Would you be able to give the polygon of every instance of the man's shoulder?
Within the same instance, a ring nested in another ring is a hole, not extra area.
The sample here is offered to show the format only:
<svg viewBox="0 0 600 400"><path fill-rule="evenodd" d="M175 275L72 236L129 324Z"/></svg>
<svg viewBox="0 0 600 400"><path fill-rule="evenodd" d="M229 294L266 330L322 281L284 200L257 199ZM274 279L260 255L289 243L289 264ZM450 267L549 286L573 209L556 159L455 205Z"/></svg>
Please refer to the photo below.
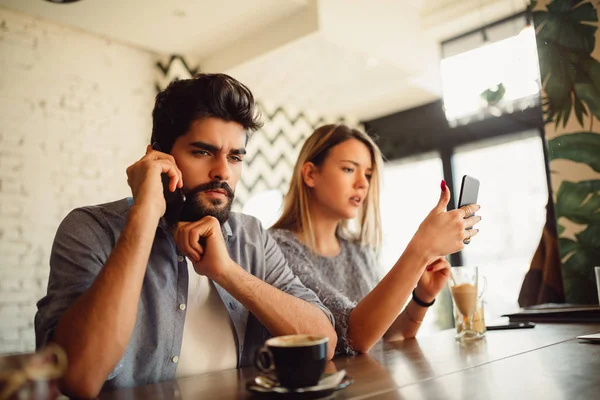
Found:
<svg viewBox="0 0 600 400"><path fill-rule="evenodd" d="M78 207L71 211L63 220L63 224L69 225L82 223L85 220L95 220L102 223L106 222L111 225L120 225L124 223L133 202L132 198L125 198L120 200L101 204Z"/></svg>
<svg viewBox="0 0 600 400"><path fill-rule="evenodd" d="M256 217L250 215L237 212L232 212L227 222L235 235L236 232L245 233L260 232L264 231L262 224Z"/></svg>

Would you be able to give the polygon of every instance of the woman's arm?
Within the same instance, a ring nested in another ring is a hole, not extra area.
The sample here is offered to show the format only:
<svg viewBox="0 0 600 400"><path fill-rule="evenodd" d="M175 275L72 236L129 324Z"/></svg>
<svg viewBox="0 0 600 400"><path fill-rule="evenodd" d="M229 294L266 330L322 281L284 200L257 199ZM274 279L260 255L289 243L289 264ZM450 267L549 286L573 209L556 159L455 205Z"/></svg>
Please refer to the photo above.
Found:
<svg viewBox="0 0 600 400"><path fill-rule="evenodd" d="M450 190L442 184L442 191L438 203L423 221L409 244L394 266L384 278L356 307L350 315L348 334L349 339L356 351L367 352L390 328L396 320L413 289L419 284L418 292L425 291L423 301L427 301L426 294L434 298L441 288L432 291L435 285L427 284L431 279L430 271L424 272L427 267L439 258L460 250L464 247L463 239L472 236L465 232L465 228L471 227L480 220L480 216L466 219L465 211L461 209L445 212L450 198ZM409 336L417 327L408 328L409 316L416 321L421 321L425 310L418 310L409 305L409 309L394 328L394 332ZM479 205L471 205L472 209L478 211Z"/></svg>
<svg viewBox="0 0 600 400"><path fill-rule="evenodd" d="M384 336L384 340L389 341L401 340L415 337L422 323L428 308L417 304L413 299L402 312L390 327ZM417 298L426 303L432 303L439 291L445 286L450 273L450 265L444 258L440 258L428 267L422 276L415 290L415 294Z"/></svg>
<svg viewBox="0 0 600 400"><path fill-rule="evenodd" d="M354 350L363 353L368 352L376 342L380 340L397 318L420 278L427 265L428 257L414 247L409 246L394 266L375 288L361 300L350 314L348 333L348 338Z"/></svg>

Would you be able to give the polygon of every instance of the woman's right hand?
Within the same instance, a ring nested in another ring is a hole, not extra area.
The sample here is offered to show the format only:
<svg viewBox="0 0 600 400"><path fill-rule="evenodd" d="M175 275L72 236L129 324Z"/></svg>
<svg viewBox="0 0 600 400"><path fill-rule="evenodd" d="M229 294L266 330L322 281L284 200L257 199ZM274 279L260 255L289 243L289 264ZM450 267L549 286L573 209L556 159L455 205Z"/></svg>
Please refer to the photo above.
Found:
<svg viewBox="0 0 600 400"><path fill-rule="evenodd" d="M454 253L464 248L465 244L464 241L468 240L477 235L479 229L473 229L467 230L467 228L472 227L482 219L478 216L472 216L467 218L467 216L473 214L480 209L479 205L473 204L450 211L445 211L450 198L450 190L442 180L440 199L438 203L423 221L414 236L409 245L424 253L431 260Z"/></svg>
<svg viewBox="0 0 600 400"><path fill-rule="evenodd" d="M160 217L165 213L166 207L161 177L162 172L168 174L170 178L170 182L169 189L172 191L183 186L182 173L177 167L174 159L171 155L154 150L148 145L146 153L142 158L127 168L128 184L131 188L135 206L139 206L148 207Z"/></svg>

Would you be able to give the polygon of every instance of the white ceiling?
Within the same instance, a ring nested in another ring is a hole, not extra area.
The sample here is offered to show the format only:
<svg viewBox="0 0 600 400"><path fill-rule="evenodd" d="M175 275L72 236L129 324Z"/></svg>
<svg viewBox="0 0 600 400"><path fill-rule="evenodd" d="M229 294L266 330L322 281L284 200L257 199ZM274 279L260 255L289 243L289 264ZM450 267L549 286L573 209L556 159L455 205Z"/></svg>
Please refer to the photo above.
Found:
<svg viewBox="0 0 600 400"><path fill-rule="evenodd" d="M127 43L161 54L183 54L200 65L201 70L227 72L246 83L258 97L279 104L288 104L326 114L350 113L364 120L430 102L440 97L439 66L439 42L500 18L523 11L527 0L220 0L85 0L70 4L54 4L40 0L0 0L0 5Z"/></svg>
<svg viewBox="0 0 600 400"><path fill-rule="evenodd" d="M115 39L160 53L191 54L198 57L204 57L248 34L264 27L273 22L286 17L306 6L307 0L161 0L82 0L74 3L58 4L40 0L0 0L0 5L63 24L77 27L92 33Z"/></svg>

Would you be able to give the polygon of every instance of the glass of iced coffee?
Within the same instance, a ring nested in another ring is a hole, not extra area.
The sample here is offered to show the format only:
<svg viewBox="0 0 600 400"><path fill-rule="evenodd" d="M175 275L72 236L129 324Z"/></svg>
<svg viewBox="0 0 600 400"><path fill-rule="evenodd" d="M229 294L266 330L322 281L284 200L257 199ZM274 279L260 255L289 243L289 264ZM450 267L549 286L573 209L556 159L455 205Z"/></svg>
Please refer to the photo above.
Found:
<svg viewBox="0 0 600 400"><path fill-rule="evenodd" d="M457 331L456 339L460 341L468 341L482 339L483 335L480 329L475 329L474 324L474 317L479 305L478 286L479 279L478 274L478 268L474 266L451 267L451 276L449 280L450 291L452 295L453 304L458 313L463 317L459 319L463 325Z"/></svg>

